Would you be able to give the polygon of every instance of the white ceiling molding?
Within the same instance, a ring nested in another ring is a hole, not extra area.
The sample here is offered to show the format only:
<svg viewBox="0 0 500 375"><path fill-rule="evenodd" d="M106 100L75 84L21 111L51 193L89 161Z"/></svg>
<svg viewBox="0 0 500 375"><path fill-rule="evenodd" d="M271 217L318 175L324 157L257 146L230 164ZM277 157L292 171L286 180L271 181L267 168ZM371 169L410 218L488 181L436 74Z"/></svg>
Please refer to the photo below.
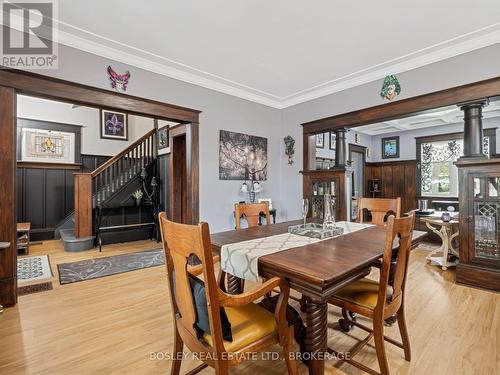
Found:
<svg viewBox="0 0 500 375"><path fill-rule="evenodd" d="M98 35L62 22L54 20L59 24L58 43L106 58L182 81L268 106L281 109L308 101L381 79L388 74L397 74L430 64L495 44L500 43L500 22L460 36L364 69L325 83L282 97L242 84L143 50Z"/></svg>

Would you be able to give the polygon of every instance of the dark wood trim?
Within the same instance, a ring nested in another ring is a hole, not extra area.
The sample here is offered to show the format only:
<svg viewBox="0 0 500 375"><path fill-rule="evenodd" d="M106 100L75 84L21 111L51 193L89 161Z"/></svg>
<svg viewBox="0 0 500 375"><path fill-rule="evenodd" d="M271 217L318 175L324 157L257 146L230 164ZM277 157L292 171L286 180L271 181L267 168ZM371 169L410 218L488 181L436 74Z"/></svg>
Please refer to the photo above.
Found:
<svg viewBox="0 0 500 375"><path fill-rule="evenodd" d="M29 162L17 161L17 167L20 168L25 168L48 169L59 169L80 170L82 166L82 164L80 163L71 164L57 163L47 163L33 162Z"/></svg>
<svg viewBox="0 0 500 375"><path fill-rule="evenodd" d="M92 175L89 173L75 173L74 176L75 180L74 183L75 195L74 193L75 201L74 205L75 213L75 238L88 237L92 236L93 207L92 206Z"/></svg>
<svg viewBox="0 0 500 375"><path fill-rule="evenodd" d="M175 126L170 128L170 143L171 147L170 168L170 213L172 220L180 222L194 224L199 222L199 194L192 194L199 189L199 148L191 146L199 144L199 123L192 123Z"/></svg>
<svg viewBox="0 0 500 375"><path fill-rule="evenodd" d="M16 128L16 95L15 90L9 87L0 87L0 135L0 177L0 242L10 242L10 247L0 250L0 304L4 306L13 306L17 301L17 246L16 223Z"/></svg>
<svg viewBox="0 0 500 375"><path fill-rule="evenodd" d="M304 133L311 134L325 132L344 127L355 127L368 124L403 118L420 113L427 112L446 106L488 98L497 97L500 93L500 77L494 78L421 95L410 98L371 107L304 123L302 124Z"/></svg>
<svg viewBox="0 0 500 375"><path fill-rule="evenodd" d="M149 117L155 117L187 123L190 122L198 122L198 118L201 111L138 97L115 92L33 73L18 70L8 69L0 69L0 85L16 89L16 93L32 96L50 99L93 107L124 111L130 114L134 114Z"/></svg>

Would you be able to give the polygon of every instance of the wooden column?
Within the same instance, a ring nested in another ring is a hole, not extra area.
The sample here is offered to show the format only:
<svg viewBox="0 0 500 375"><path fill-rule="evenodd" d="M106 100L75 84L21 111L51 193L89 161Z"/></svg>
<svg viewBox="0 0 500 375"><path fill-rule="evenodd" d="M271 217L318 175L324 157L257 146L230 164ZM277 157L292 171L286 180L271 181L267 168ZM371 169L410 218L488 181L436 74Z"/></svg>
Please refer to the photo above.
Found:
<svg viewBox="0 0 500 375"><path fill-rule="evenodd" d="M482 112L483 107L488 104L488 100L482 100L474 102L462 104L460 108L464 113L464 158L483 158L487 157L483 153L483 135Z"/></svg>
<svg viewBox="0 0 500 375"><path fill-rule="evenodd" d="M75 238L89 237L92 236L92 177L91 173L74 173L75 205Z"/></svg>
<svg viewBox="0 0 500 375"><path fill-rule="evenodd" d="M9 242L10 246L0 249L0 304L6 307L15 305L17 301L17 248L16 217L16 198L15 189L16 183L15 179L16 173L16 104L15 89L4 87L0 87L0 191L0 242Z"/></svg>
<svg viewBox="0 0 500 375"><path fill-rule="evenodd" d="M347 129L343 128L335 130L336 141L335 160L335 167L345 167L347 164L347 151L348 153L346 135Z"/></svg>

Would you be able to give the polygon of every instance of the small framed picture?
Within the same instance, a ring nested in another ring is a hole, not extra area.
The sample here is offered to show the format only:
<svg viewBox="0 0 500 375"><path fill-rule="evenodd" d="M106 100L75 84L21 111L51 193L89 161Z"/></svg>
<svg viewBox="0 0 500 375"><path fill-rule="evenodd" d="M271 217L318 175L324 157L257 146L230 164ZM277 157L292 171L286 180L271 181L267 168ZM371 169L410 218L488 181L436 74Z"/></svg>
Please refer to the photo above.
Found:
<svg viewBox="0 0 500 375"><path fill-rule="evenodd" d="M334 132L330 132L329 135L330 135L329 144L329 149L331 150L335 150L336 142L336 137Z"/></svg>
<svg viewBox="0 0 500 375"><path fill-rule="evenodd" d="M360 134L356 132L355 134L354 132L354 143L357 144L361 144L361 139Z"/></svg>
<svg viewBox="0 0 500 375"><path fill-rule="evenodd" d="M317 149L318 148L324 148L324 133L320 133L322 134L316 134L315 136L316 141L315 141Z"/></svg>
<svg viewBox="0 0 500 375"><path fill-rule="evenodd" d="M400 151L399 150L399 144L400 138L399 136L396 136L392 137L382 138L381 143L382 141L382 159L399 158Z"/></svg>
<svg viewBox="0 0 500 375"><path fill-rule="evenodd" d="M125 113L106 110L101 110L100 113L101 114L100 119L101 122L100 127L100 137L103 139L128 140L128 115Z"/></svg>
<svg viewBox="0 0 500 375"><path fill-rule="evenodd" d="M158 127L157 134L157 141L158 155L162 155L167 154L170 152L169 135L170 131L169 130L170 128L168 124L163 125L165 126Z"/></svg>

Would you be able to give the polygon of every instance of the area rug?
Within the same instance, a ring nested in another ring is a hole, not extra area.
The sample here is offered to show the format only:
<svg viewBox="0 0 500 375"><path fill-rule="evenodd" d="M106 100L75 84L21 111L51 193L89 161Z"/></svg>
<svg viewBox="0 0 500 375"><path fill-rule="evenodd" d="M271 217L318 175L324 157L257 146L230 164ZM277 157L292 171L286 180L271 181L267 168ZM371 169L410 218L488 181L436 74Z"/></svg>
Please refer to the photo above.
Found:
<svg viewBox="0 0 500 375"><path fill-rule="evenodd" d="M164 264L164 254L162 249L154 249L145 251L113 256L84 260L76 262L58 264L59 280L61 285L99 278L151 267L159 266Z"/></svg>
<svg viewBox="0 0 500 375"><path fill-rule="evenodd" d="M17 259L18 295L24 295L53 289L52 288L52 280L53 274L51 269L48 255L42 255L38 256L31 256L21 257Z"/></svg>

